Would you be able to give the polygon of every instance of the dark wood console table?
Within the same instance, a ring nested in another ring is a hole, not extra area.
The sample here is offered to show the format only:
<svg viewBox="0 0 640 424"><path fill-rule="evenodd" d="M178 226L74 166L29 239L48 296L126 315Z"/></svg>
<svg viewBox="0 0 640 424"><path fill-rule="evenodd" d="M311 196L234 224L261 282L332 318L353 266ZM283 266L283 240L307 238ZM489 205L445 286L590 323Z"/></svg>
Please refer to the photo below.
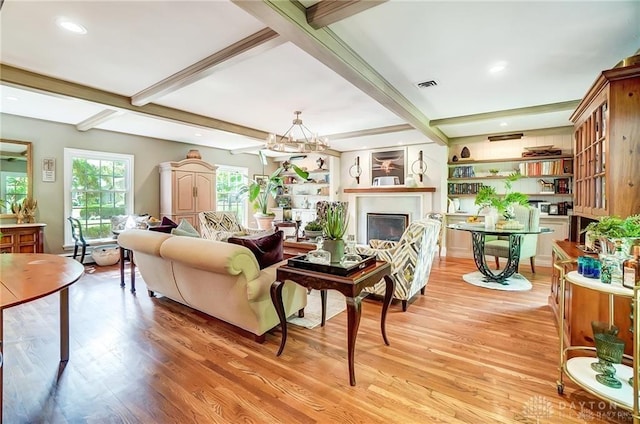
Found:
<svg viewBox="0 0 640 424"><path fill-rule="evenodd" d="M386 284L386 288L381 317L381 332L385 344L389 345L385 327L387 311L391 302L395 287L395 283L389 276L391 267L389 263L376 261L373 265L347 276L342 276L296 268L286 265L279 267L277 271L276 280L271 287L271 297L279 317L282 330L282 339L277 355L281 354L285 346L287 337L287 323L282 298L282 291L285 281L290 280L308 289L315 289L323 291L330 289L337 290L345 296L348 316L348 335L347 340L348 352L349 377L351 386L355 386L356 382L355 378L354 357L356 340L361 316L361 299L359 295L363 289L374 285L384 278ZM323 318L325 305L323 302Z"/></svg>

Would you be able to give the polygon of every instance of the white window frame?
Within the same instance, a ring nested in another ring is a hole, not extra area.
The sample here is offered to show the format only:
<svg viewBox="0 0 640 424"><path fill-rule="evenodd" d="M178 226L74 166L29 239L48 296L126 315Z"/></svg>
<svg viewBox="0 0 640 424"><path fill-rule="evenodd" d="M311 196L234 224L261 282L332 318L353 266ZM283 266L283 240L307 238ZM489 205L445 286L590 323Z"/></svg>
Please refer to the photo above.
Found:
<svg viewBox="0 0 640 424"><path fill-rule="evenodd" d="M216 173L219 175L220 171L235 172L243 176L246 182L244 183L248 183L248 176L249 168L245 167L234 166L221 164L214 165L217 167ZM248 193L246 198L245 196L245 207L246 213L244 218L244 222L240 223L242 225L246 227L248 224L249 216L251 212L249 205L248 198ZM216 207L217 209L218 196L217 189L216 185Z"/></svg>
<svg viewBox="0 0 640 424"><path fill-rule="evenodd" d="M64 214L65 220L64 227L64 247L73 246L74 242L71 236L71 228L69 223L66 219L72 212L71 196L72 186L72 173L73 169L72 162L74 158L79 158L99 160L117 160L127 162L127 170L125 175L126 185L126 203L127 205L126 214L133 214L134 206L134 156L135 155L69 148L64 148ZM91 242L97 244L108 239L101 240L92 240Z"/></svg>

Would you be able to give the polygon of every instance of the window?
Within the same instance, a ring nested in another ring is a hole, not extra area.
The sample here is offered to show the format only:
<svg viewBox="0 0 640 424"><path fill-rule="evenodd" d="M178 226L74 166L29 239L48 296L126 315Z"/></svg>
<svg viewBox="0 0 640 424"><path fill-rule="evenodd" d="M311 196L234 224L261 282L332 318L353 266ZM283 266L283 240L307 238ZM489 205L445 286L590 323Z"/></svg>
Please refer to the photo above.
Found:
<svg viewBox="0 0 640 424"><path fill-rule="evenodd" d="M219 165L216 174L216 197L217 201L216 208L217 211L223 211L234 212L238 218L238 222L246 226L248 219L247 209L247 198L246 193L243 189L247 184L247 178L248 168L234 167Z"/></svg>
<svg viewBox="0 0 640 424"><path fill-rule="evenodd" d="M27 186L28 180L24 173L14 172L6 172L2 171L0 174L1 183L0 188L0 199L4 199L5 202L0 209L1 213L11 213L11 203L19 203L27 196Z"/></svg>
<svg viewBox="0 0 640 424"><path fill-rule="evenodd" d="M88 241L114 237L111 231L111 217L115 215L133 214L133 169L134 159L133 155L118 154L65 148L64 153L65 215L78 218L81 222L84 238ZM70 232L70 227L65 221L65 244L73 244Z"/></svg>

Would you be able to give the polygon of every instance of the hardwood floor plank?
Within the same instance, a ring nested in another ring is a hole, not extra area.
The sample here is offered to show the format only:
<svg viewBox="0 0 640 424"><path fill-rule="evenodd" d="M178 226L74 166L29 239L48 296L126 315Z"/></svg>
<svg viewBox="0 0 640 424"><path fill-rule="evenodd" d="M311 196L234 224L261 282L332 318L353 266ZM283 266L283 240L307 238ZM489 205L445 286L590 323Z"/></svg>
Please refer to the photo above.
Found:
<svg viewBox="0 0 640 424"><path fill-rule="evenodd" d="M558 334L548 302L550 269L539 268L536 275L522 271L533 283L532 290L525 292L503 292L471 286L460 279L462 274L476 269L471 260L445 259L435 262L425 295L418 295L403 314L400 303L393 303L386 321L390 347L383 344L379 326L381 301L364 298L356 352L356 387L348 385L346 311L329 320L325 327L311 330L290 326L286 348L280 357L275 356L282 335L277 328L267 334L265 343L260 344L231 325L162 297L150 298L144 294L144 280L137 274L138 296L120 288L118 266L90 268L84 278L70 288L71 360L58 380L59 345L58 298L52 296L5 311L4 422L9 423L308 423L525 423L631 423L630 414L619 414L565 379L565 396L557 396L558 360Z"/></svg>

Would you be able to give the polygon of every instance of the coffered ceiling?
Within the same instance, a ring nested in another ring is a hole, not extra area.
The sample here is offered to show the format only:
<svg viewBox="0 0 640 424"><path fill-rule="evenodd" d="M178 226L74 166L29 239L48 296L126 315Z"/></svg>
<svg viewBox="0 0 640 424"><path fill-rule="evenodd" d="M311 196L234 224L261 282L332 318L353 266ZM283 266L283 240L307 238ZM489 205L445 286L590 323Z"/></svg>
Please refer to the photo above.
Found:
<svg viewBox="0 0 640 424"><path fill-rule="evenodd" d="M257 151L269 132L284 134L298 109L307 128L329 137L332 149L337 152L401 144L434 143L445 144L458 137L497 134L571 125L568 117L599 72L636 53L640 45L640 1L531 2L331 1L256 1L252 0L184 1L4 1L0 11L1 112L76 125L79 131L100 129L211 146L234 151ZM65 31L58 24L64 18L86 27L86 35ZM419 89L418 82L435 81L435 86ZM492 73L489 69L501 63L504 70Z"/></svg>

